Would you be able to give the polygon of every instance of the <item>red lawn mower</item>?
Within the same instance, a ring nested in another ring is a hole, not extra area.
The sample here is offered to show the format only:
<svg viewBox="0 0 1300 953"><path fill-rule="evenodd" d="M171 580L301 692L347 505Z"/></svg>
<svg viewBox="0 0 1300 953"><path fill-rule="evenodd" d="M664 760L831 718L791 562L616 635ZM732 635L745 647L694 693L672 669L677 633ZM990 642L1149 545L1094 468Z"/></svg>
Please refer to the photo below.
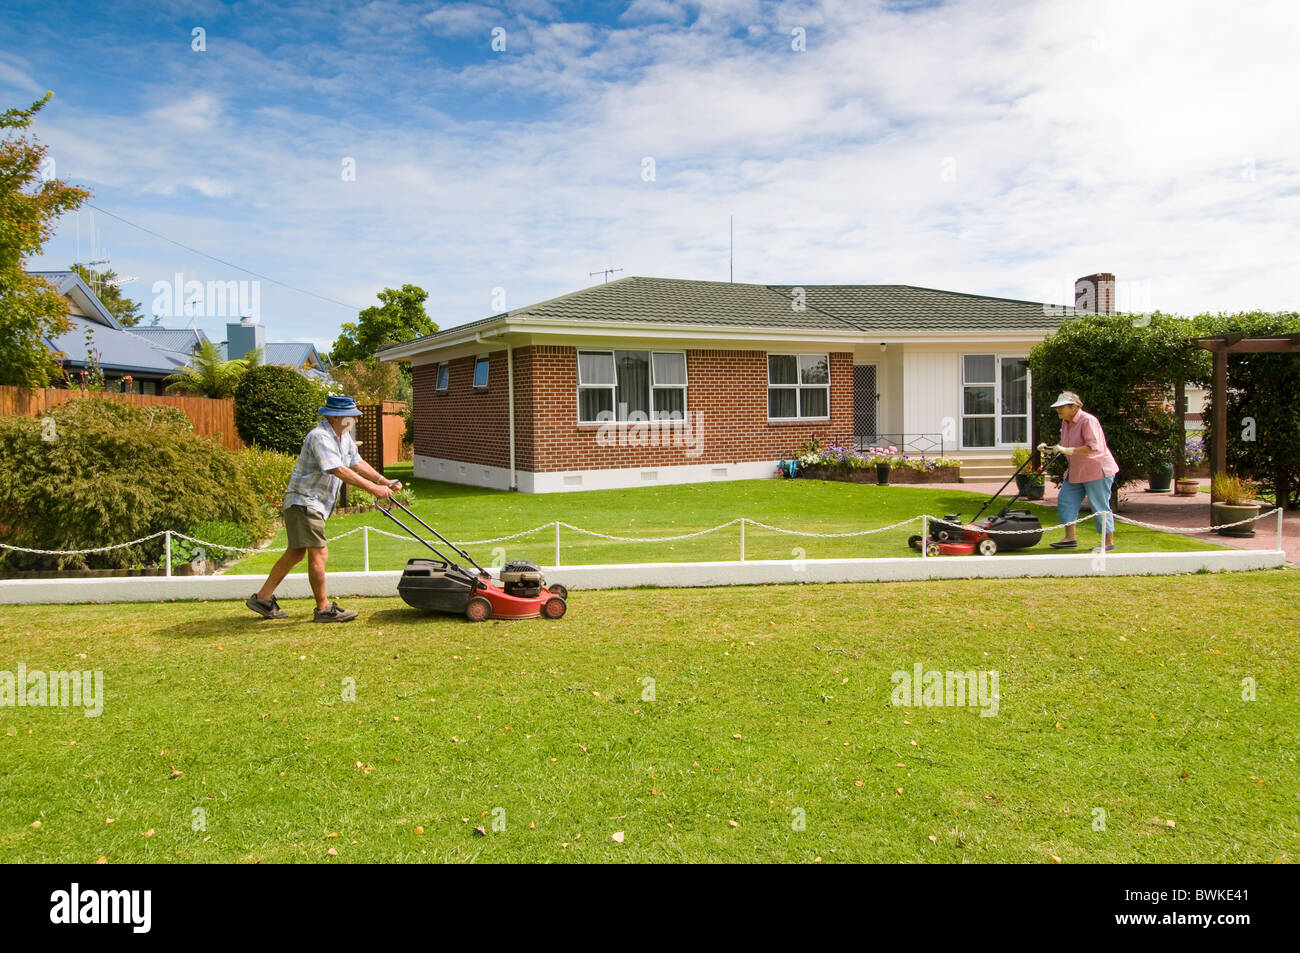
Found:
<svg viewBox="0 0 1300 953"><path fill-rule="evenodd" d="M1042 529L1038 515L1026 509L1016 510L1012 508L1020 497L1019 487L1016 493L997 514L981 520L983 514L1030 463L1032 455L1013 474L992 497L987 500L970 523L963 524L959 514L948 514L941 518L932 516L928 522L929 538L925 542L927 556L980 554L990 556L1002 550L1017 550L1032 547L1042 540ZM914 534L908 540L909 547L920 550L923 536ZM1043 464L1044 471L1054 457Z"/></svg>
<svg viewBox="0 0 1300 953"><path fill-rule="evenodd" d="M546 585L540 567L530 562L511 562L503 567L497 582L465 552L454 545L396 499L390 501L472 565L477 572L470 571L450 561L430 543L392 514L391 507L379 507L395 523L434 553L437 559L416 557L409 560L398 585L398 593L408 605L416 609L463 614L473 623L495 618L508 620L538 618L558 619L564 616L567 608L567 588L560 584Z"/></svg>

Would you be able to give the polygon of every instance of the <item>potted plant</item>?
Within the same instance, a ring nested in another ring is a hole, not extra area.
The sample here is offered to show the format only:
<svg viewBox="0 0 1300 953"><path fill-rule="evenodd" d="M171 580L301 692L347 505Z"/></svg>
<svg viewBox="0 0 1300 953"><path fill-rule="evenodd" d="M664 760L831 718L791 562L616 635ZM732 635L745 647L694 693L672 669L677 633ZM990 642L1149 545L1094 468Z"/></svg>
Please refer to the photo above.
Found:
<svg viewBox="0 0 1300 953"><path fill-rule="evenodd" d="M1219 473L1212 476L1211 526L1217 527L1216 532L1221 535L1240 538L1251 538L1255 536L1255 523L1241 523L1258 516L1261 506L1255 499L1255 490L1250 484L1233 475ZM1229 524L1240 523L1235 526Z"/></svg>
<svg viewBox="0 0 1300 953"><path fill-rule="evenodd" d="M870 451L876 471L877 485L889 485L890 473L894 460L898 453L897 447L891 446L887 448L872 447Z"/></svg>
<svg viewBox="0 0 1300 953"><path fill-rule="evenodd" d="M1174 468L1172 462L1165 461L1152 464L1148 472L1148 492L1169 492L1173 478Z"/></svg>
<svg viewBox="0 0 1300 953"><path fill-rule="evenodd" d="M1016 475L1016 481L1020 496L1029 500L1038 500L1043 498L1044 492L1044 476L1042 467L1030 465ZM1012 450L1011 457L1013 465L1019 470L1032 457L1032 449L1025 447L1017 447Z"/></svg>

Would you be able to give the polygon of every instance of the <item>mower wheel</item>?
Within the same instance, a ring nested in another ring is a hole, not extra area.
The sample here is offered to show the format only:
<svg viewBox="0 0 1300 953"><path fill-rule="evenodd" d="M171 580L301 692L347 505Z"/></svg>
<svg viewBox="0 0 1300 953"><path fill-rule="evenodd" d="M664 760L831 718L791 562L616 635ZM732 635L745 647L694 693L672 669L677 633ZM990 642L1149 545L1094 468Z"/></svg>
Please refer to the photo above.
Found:
<svg viewBox="0 0 1300 953"><path fill-rule="evenodd" d="M467 618L472 622L479 622L484 621L491 617L492 613L492 606L487 598L480 596L476 596L470 599L465 611Z"/></svg>
<svg viewBox="0 0 1300 953"><path fill-rule="evenodd" d="M919 535L911 535L908 540L909 549L910 548L919 550L922 537Z"/></svg>
<svg viewBox="0 0 1300 953"><path fill-rule="evenodd" d="M926 554L929 556L937 556L941 555L940 543L936 541L929 541L926 546Z"/></svg>
<svg viewBox="0 0 1300 953"><path fill-rule="evenodd" d="M561 584L553 584L547 587L547 591L556 596L562 599L567 599L568 591L566 587Z"/></svg>
<svg viewBox="0 0 1300 953"><path fill-rule="evenodd" d="M938 540L943 541L948 541L950 537L949 531L945 530L940 530L936 535Z"/></svg>
<svg viewBox="0 0 1300 953"><path fill-rule="evenodd" d="M552 596L543 604L542 611L545 617L551 619L559 619L565 615L567 608L566 600L558 596Z"/></svg>
<svg viewBox="0 0 1300 953"><path fill-rule="evenodd" d="M995 540L991 537L987 537L978 543L978 550L980 554L987 556L993 556L998 550L998 546Z"/></svg>

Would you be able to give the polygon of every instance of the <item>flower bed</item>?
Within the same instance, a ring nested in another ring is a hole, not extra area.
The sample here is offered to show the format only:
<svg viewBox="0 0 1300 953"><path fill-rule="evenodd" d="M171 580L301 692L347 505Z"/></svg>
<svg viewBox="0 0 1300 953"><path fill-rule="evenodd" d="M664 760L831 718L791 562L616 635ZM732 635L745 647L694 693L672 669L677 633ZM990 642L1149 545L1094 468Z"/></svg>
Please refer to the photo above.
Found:
<svg viewBox="0 0 1300 953"><path fill-rule="evenodd" d="M959 482L961 461L956 459L912 457L899 453L895 447L874 448L864 451L843 447L827 447L806 444L795 458L797 466L796 475L800 477L861 483L877 483L877 466L886 464L890 467L889 482L904 484Z"/></svg>

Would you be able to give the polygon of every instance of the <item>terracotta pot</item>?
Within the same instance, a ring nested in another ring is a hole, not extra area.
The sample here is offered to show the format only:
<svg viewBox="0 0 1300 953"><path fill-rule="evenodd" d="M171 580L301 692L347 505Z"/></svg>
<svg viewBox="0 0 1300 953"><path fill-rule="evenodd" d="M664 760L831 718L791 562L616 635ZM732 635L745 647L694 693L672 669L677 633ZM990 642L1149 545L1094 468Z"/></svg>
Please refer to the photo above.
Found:
<svg viewBox="0 0 1300 953"><path fill-rule="evenodd" d="M1176 481L1175 494L1179 496L1186 496L1193 497L1198 495L1199 491L1199 482L1194 479L1181 479Z"/></svg>

